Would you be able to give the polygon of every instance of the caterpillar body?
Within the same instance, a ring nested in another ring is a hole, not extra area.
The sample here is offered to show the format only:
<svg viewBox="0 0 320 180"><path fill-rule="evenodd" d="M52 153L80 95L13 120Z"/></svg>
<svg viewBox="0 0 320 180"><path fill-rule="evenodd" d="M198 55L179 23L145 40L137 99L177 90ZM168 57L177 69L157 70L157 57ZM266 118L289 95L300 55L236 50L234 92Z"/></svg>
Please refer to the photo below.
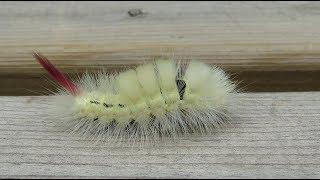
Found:
<svg viewBox="0 0 320 180"><path fill-rule="evenodd" d="M158 140L169 137L173 139L177 137L186 136L193 134L205 134L213 132L214 130L228 119L228 115L227 108L232 94L236 93L236 85L229 78L223 70L217 67L213 67L199 61L194 60L190 61L188 65L184 66L182 64L170 59L160 59L141 65L136 68L121 72L116 75L108 75L102 70L94 74L87 73L80 79L70 80L61 72L50 63L48 59L38 53L34 53L34 56L56 81L62 87L56 95L56 112L50 112L62 121L65 125L66 129L72 132L78 132L82 134L88 135L94 138L114 140L124 139L129 140Z"/></svg>

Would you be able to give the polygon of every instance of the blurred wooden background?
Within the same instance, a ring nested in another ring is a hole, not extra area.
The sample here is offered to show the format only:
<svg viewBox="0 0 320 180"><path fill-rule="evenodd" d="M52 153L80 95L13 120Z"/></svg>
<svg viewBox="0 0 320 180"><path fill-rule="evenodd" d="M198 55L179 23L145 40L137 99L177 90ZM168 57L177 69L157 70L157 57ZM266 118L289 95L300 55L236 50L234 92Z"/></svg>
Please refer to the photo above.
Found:
<svg viewBox="0 0 320 180"><path fill-rule="evenodd" d="M53 61L53 63L72 76L76 72L83 72L86 68L90 71L103 66L108 69L121 69L127 66L132 66L161 55L168 56L173 56L179 59L198 59L213 64L217 64L229 72L235 74L234 78L242 81L241 86L248 91L307 91L320 90L320 3L315 2L190 2L61 2L0 2L0 95L35 95L52 87L45 78L46 74L32 57L32 50L39 51Z"/></svg>

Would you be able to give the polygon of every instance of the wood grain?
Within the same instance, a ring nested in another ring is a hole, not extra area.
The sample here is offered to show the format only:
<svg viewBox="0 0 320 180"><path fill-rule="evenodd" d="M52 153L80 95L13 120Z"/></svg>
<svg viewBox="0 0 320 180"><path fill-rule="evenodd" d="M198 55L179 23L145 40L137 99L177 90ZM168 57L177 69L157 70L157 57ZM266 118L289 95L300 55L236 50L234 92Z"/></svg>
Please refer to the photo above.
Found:
<svg viewBox="0 0 320 180"><path fill-rule="evenodd" d="M76 178L207 178L320 178L320 156L319 152L320 144L320 92L308 92L304 93L250 93L238 95L238 99L242 102L241 106L235 108L233 112L237 117L233 122L233 126L221 130L212 136L188 138L175 143L170 143L143 147L135 146L131 147L127 146L121 147L102 145L98 144L94 146L90 141L83 140L75 135L71 136L54 128L54 121L46 120L43 111L53 106L47 96L0 97L0 178L55 178L59 177Z"/></svg>
<svg viewBox="0 0 320 180"><path fill-rule="evenodd" d="M0 2L0 73L0 95L31 95L22 89L41 90L38 84L44 81L40 79L45 73L32 57L32 50L40 51L66 72L72 74L76 71L92 70L102 66L111 69L121 69L127 66L132 66L159 56L173 56L178 59L198 59L209 63L218 65L232 73L239 74L238 79L243 81L249 91L301 90L320 90L320 79L315 77L320 76L320 30L319 17L320 3L315 2L181 2L52 2ZM274 79L274 73L279 76ZM308 73L313 74L309 79Z"/></svg>

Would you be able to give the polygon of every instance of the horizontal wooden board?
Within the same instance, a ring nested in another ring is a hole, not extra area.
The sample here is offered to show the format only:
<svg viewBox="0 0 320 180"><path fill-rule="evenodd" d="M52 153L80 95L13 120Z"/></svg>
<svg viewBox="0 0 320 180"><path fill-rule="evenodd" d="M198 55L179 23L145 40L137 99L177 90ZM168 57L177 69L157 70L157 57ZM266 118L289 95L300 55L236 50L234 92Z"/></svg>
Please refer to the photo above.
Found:
<svg viewBox="0 0 320 180"><path fill-rule="evenodd" d="M319 2L191 2L55 2L51 2L0 2L0 95L35 95L23 89L34 91L41 90L40 84L44 85L42 77L45 73L32 57L32 51L39 51L48 57L65 72L72 74L76 71L82 72L86 69L91 70L102 67L109 69L122 69L129 66L133 66L160 56L173 57L177 59L198 59L208 63L218 65L232 73L239 74L238 79L243 81L245 87L250 91L293 91L320 90L319 78L320 72L320 34L319 15L320 6Z"/></svg>
<svg viewBox="0 0 320 180"><path fill-rule="evenodd" d="M235 117L232 121L233 125L220 130L216 134L200 137L192 137L164 144L141 146L112 146L99 143L95 145L90 141L85 140L75 135L70 135L57 129L53 120L45 119L50 114L43 114L55 105L50 102L49 96L0 97L0 178L59 178L63 177L72 178L320 178L320 170L320 92L311 92L307 93L250 93L237 95L237 99L241 102L240 106L230 107Z"/></svg>

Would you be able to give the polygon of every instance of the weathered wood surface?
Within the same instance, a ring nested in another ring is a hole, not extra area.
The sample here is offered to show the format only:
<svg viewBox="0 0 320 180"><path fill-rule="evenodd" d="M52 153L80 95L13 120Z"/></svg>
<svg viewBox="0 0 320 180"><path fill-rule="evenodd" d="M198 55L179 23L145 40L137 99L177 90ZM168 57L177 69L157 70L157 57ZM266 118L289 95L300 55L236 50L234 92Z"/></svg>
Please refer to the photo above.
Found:
<svg viewBox="0 0 320 180"><path fill-rule="evenodd" d="M45 177L55 178L59 177L78 178L107 178L134 177L145 178L150 177L163 178L167 177L182 178L320 178L320 92L309 92L307 93L254 93L242 94L237 97L243 102L234 112L239 117L233 121L234 126L222 130L213 136L185 139L179 142L156 146L138 147L112 147L99 145L93 146L91 142L83 140L76 136L71 136L52 128L54 122L44 119L42 112L55 105L49 103L48 97L0 97L0 177L20 178Z"/></svg>
<svg viewBox="0 0 320 180"><path fill-rule="evenodd" d="M143 61L162 55L171 56L181 59L195 58L210 63L219 65L230 72L238 75L237 79L243 80L246 87L252 91L320 90L320 28L320 3L316 2L149 2L52 2L0 2L0 95L31 95L30 90L41 90L40 84L53 88L40 78L45 73L33 58L31 52L36 49L47 56L66 72L71 73L103 66L110 69L139 64Z"/></svg>

